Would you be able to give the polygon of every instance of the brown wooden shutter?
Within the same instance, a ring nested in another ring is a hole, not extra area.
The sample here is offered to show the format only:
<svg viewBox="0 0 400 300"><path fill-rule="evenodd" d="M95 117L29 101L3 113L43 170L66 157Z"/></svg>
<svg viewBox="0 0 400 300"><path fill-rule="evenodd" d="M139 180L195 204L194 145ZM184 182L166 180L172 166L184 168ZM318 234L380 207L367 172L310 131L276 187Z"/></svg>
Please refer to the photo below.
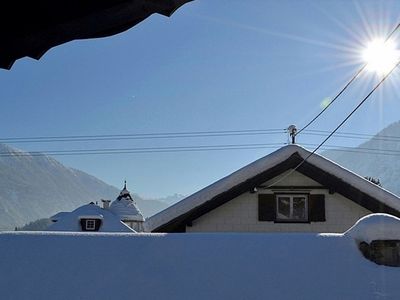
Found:
<svg viewBox="0 0 400 300"><path fill-rule="evenodd" d="M259 195L258 196L258 211L259 221L275 221L276 219L276 204L275 195L271 194L261 194Z"/></svg>
<svg viewBox="0 0 400 300"><path fill-rule="evenodd" d="M321 194L310 194L309 197L308 208L309 206L309 221L312 222L322 222L326 221L325 212L325 195Z"/></svg>

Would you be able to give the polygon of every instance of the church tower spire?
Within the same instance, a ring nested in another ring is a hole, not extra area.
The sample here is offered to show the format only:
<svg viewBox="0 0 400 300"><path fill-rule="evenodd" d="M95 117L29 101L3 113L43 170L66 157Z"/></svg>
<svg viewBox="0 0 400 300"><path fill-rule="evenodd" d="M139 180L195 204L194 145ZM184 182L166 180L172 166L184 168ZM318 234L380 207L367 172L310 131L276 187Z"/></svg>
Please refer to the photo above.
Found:
<svg viewBox="0 0 400 300"><path fill-rule="evenodd" d="M116 200L112 202L110 206L110 210L115 214L120 217L120 220L135 230L139 232L144 230L143 226L144 218L141 212L137 206L133 198L130 193L127 189L127 184L125 179L123 188L120 193Z"/></svg>

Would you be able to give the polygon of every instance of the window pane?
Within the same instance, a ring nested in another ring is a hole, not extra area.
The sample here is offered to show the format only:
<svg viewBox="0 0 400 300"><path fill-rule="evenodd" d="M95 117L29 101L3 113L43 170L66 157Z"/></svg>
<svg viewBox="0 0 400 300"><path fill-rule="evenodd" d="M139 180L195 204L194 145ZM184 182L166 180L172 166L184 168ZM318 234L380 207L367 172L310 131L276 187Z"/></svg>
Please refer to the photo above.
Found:
<svg viewBox="0 0 400 300"><path fill-rule="evenodd" d="M290 219L290 197L278 197L278 218L281 219Z"/></svg>
<svg viewBox="0 0 400 300"><path fill-rule="evenodd" d="M86 230L94 230L95 228L95 221L93 220L87 220L86 223Z"/></svg>
<svg viewBox="0 0 400 300"><path fill-rule="evenodd" d="M293 213L292 218L298 220L304 220L307 218L306 213L306 199L303 197L293 197Z"/></svg>

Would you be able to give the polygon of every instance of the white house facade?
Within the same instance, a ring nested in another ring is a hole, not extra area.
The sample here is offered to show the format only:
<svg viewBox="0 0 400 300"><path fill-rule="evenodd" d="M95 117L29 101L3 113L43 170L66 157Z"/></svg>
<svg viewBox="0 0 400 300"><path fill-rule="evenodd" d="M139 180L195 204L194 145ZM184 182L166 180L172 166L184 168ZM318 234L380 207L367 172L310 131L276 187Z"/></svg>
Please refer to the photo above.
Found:
<svg viewBox="0 0 400 300"><path fill-rule="evenodd" d="M317 154L313 155L303 162L309 155L309 151L297 145L288 145L252 163L205 188L150 218L146 222L146 231L157 232L326 232L339 233L344 232L363 216L373 213L382 212L400 216L400 198L356 174Z"/></svg>
<svg viewBox="0 0 400 300"><path fill-rule="evenodd" d="M329 193L330 190L298 172L294 172L279 183L285 186L262 190L257 188L258 192L247 192L233 199L192 221L191 226L186 226L186 232L344 232L362 217L371 213L370 211L337 193ZM309 215L317 213L309 207L311 201L324 201L325 209L321 216ZM259 216L259 206L262 201L267 202L264 209L272 212L267 217ZM271 181L267 181L261 186L267 186ZM268 206L268 201L275 202ZM289 170L282 175L288 175Z"/></svg>

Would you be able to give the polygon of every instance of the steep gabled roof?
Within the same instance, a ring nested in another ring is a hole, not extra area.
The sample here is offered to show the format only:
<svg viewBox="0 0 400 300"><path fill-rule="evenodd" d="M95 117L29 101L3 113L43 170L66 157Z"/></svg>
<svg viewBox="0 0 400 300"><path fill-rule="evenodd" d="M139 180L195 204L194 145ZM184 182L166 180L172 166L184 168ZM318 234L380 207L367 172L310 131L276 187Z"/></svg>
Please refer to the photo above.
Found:
<svg viewBox="0 0 400 300"><path fill-rule="evenodd" d="M143 222L144 220L143 215L137 206L129 191L128 192L126 185L126 181L124 187L115 201L111 202L110 210L122 220L125 221L139 221Z"/></svg>
<svg viewBox="0 0 400 300"><path fill-rule="evenodd" d="M206 213L242 194L283 173L288 170L296 167L302 160L310 155L309 151L299 145L288 145L248 165L195 193L172 206L146 220L145 224L147 231L157 232L184 231L186 225ZM400 198L386 190L318 154L314 154L296 170L297 171L327 187L331 190L339 193L360 205L373 212L383 212L400 216Z"/></svg>

